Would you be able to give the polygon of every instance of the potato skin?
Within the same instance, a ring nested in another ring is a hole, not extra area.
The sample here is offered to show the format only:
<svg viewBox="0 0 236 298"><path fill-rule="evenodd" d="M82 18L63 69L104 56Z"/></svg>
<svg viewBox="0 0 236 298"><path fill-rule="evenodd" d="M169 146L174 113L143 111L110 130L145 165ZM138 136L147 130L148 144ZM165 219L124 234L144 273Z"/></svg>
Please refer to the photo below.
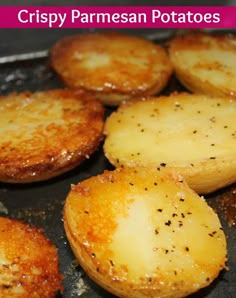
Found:
<svg viewBox="0 0 236 298"><path fill-rule="evenodd" d="M104 111L101 103L92 96L83 92L77 92L65 89L56 89L47 91L15 93L0 97L0 124L1 128L0 133L0 181L14 183L26 183L45 180L57 176L74 168L91 155L97 148L103 138Z"/></svg>
<svg viewBox="0 0 236 298"><path fill-rule="evenodd" d="M83 181L73 186L66 199L64 210L64 225L67 237L74 253L80 264L92 279L107 290L119 297L139 298L150 297L178 297L184 297L210 284L225 266L226 258L226 241L218 217L205 201L189 188L180 175L172 171L147 169L143 168L119 168L113 171L106 171L102 174Z"/></svg>
<svg viewBox="0 0 236 298"><path fill-rule="evenodd" d="M193 92L221 96L226 96L236 98L236 41L236 37L232 35L217 35L200 32L196 32L174 37L169 43L169 54L175 70L175 73L177 77L183 85Z"/></svg>
<svg viewBox="0 0 236 298"><path fill-rule="evenodd" d="M111 105L118 105L121 101L130 99L135 97L159 93L166 85L172 73L173 68L166 52L162 47L151 42L141 37L115 32L95 32L73 35L58 41L52 48L50 52L50 59L52 67L64 82L70 88L87 90L94 93L104 104Z"/></svg>
<svg viewBox="0 0 236 298"><path fill-rule="evenodd" d="M59 264L57 252L57 249L51 241L47 239L42 230L19 221L4 217L0 217L0 224L1 228L0 233L0 257L1 261L0 270L0 297L35 298L51 298L55 297L57 292L63 291L62 280L63 276L59 273Z"/></svg>
<svg viewBox="0 0 236 298"><path fill-rule="evenodd" d="M236 182L236 163L235 159L236 137L235 132L236 122L235 118L236 108L236 101L229 98L221 97L213 97L206 95L179 93L166 96L144 98L135 102L125 103L105 121L105 134L104 151L106 156L111 163L117 167L124 166L138 166L158 168L163 167L174 169L183 175L190 186L199 193L208 193Z"/></svg>

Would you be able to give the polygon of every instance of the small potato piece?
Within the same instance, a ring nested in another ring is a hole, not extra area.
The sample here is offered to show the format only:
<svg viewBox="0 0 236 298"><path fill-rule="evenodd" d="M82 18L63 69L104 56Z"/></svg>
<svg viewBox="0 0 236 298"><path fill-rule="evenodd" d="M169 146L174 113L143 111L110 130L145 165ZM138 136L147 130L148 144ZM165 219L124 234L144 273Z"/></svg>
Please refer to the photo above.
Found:
<svg viewBox="0 0 236 298"><path fill-rule="evenodd" d="M228 98L220 97L211 97L207 95L193 95L185 93L175 94L168 97L164 96L158 98L153 97L132 103L124 104L108 118L105 124L105 131L106 137L104 147L105 155L114 166L141 166L157 168L162 167L174 168L184 176L190 186L199 193L208 193L230 184L236 181L236 101Z"/></svg>
<svg viewBox="0 0 236 298"><path fill-rule="evenodd" d="M138 298L150 297L176 298L186 296L210 284L225 266L226 258L226 241L218 217L205 201L186 185L182 177L173 172L161 171L142 168L120 168L113 171L106 171L102 174L88 179L73 187L66 200L64 211L64 223L67 236L76 257L81 265L92 279L107 290L119 297Z"/></svg>
<svg viewBox="0 0 236 298"><path fill-rule="evenodd" d="M185 86L190 90L196 93L202 93L221 96L229 96L236 99L236 36L226 35L212 35L204 33L192 33L175 37L170 43L170 47L169 51L171 59L175 69L176 75L181 82Z"/></svg>
<svg viewBox="0 0 236 298"><path fill-rule="evenodd" d="M111 105L117 105L123 100L127 100L137 96L151 95L160 92L166 85L172 72L172 66L169 58L165 50L160 46L144 38L116 32L97 32L95 33L87 33L70 36L58 41L52 48L50 52L50 59L52 67L58 74L67 86L77 89L83 89L94 93L104 104Z"/></svg>
<svg viewBox="0 0 236 298"><path fill-rule="evenodd" d="M80 92L63 89L44 91L32 93L26 92L4 96L0 97L0 181L15 183L24 183L45 180L57 176L74 168L80 164L84 159L89 157L96 149L103 138L103 108L100 102L96 100L93 96Z"/></svg>
<svg viewBox="0 0 236 298"><path fill-rule="evenodd" d="M62 281L62 276L59 272L59 264L58 260L57 249L43 233L42 230L19 221L7 218L0 217L0 285L0 297L8 298L51 298L55 297L57 292L63 290Z"/></svg>

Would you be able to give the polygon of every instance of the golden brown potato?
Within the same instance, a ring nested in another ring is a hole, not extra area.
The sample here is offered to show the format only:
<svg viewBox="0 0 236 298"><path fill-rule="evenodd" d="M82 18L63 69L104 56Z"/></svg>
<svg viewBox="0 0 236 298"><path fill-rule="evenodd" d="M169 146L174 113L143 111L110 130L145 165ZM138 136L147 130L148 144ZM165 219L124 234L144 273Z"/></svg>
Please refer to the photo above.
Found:
<svg viewBox="0 0 236 298"><path fill-rule="evenodd" d="M27 92L0 97L0 181L8 182L21 183L45 180L65 172L75 167L83 160L91 155L95 150L103 137L103 108L101 104L90 95L69 90L57 89L59 90L44 91L32 93Z"/></svg>
<svg viewBox="0 0 236 298"><path fill-rule="evenodd" d="M43 233L42 230L19 221L7 218L0 217L0 258L1 262L0 267L0 297L8 298L53 298L58 291L63 291L62 280L62 276L59 272L57 249Z"/></svg>
<svg viewBox="0 0 236 298"><path fill-rule="evenodd" d="M92 92L104 103L110 105L117 105L123 100L130 99L137 96L150 95L160 92L165 87L172 72L172 67L169 57L163 48L146 39L139 37L116 32L98 32L94 33L87 33L70 36L58 41L53 47L50 52L50 60L52 66L67 86L72 88L88 90Z"/></svg>
<svg viewBox="0 0 236 298"><path fill-rule="evenodd" d="M103 174L88 179L73 187L67 197L64 210L64 223L67 236L76 257L81 265L92 279L107 290L120 297L137 298L151 297L168 298L184 297L210 284L225 266L226 258L226 240L217 216L204 200L188 187L181 176L173 172L143 168L120 168L113 171L107 171Z"/></svg>
<svg viewBox="0 0 236 298"><path fill-rule="evenodd" d="M161 167L174 168L184 176L190 186L199 193L208 193L230 184L236 181L236 116L236 101L228 98L220 97L211 97L207 95L194 95L184 93L174 94L168 97L163 96L158 98L153 97L131 103L124 104L106 120L105 131L106 137L104 147L105 154L109 161L116 166L143 166L156 168Z"/></svg>
<svg viewBox="0 0 236 298"><path fill-rule="evenodd" d="M229 96L236 99L236 36L228 35L216 35L197 32L175 37L170 43L170 49L169 51L172 62L174 66L177 77L188 89L194 92L220 96Z"/></svg>

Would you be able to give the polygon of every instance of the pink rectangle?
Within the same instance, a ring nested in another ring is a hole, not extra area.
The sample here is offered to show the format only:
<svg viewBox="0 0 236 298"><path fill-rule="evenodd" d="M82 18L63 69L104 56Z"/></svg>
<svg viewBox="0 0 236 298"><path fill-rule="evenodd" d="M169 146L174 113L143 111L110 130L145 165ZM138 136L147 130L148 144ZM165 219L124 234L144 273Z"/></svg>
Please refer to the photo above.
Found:
<svg viewBox="0 0 236 298"><path fill-rule="evenodd" d="M0 28L236 28L236 6L145 6L111 6L42 6L5 6L0 8Z"/></svg>

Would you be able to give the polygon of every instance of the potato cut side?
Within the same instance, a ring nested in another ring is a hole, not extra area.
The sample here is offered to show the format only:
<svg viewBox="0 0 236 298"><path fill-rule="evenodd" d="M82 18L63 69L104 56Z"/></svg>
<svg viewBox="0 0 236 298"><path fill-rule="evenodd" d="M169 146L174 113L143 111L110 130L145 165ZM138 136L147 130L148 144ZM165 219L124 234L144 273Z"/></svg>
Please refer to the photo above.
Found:
<svg viewBox="0 0 236 298"><path fill-rule="evenodd" d="M8 298L38 298L52 298L56 296L57 292L63 291L62 280L62 276L59 271L59 265L57 249L51 241L47 239L42 230L19 221L3 217L0 217L0 293L0 297Z"/></svg>
<svg viewBox="0 0 236 298"><path fill-rule="evenodd" d="M127 100L137 96L150 95L160 92L166 85L172 72L172 66L169 58L164 48L142 37L115 32L95 32L73 35L58 41L52 48L50 52L50 59L52 67L68 87L86 90L94 93L104 104L111 105L117 105L123 100Z"/></svg>
<svg viewBox="0 0 236 298"><path fill-rule="evenodd" d="M45 180L57 176L74 168L80 164L85 158L89 158L92 153L96 150L100 142L103 138L103 108L100 102L96 100L93 96L80 92L63 89L55 89L57 90L44 91L32 93L31 92L15 93L0 97L0 181L15 183L22 183Z"/></svg>
<svg viewBox="0 0 236 298"><path fill-rule="evenodd" d="M102 174L88 179L72 187L66 199L64 210L64 225L67 236L76 257L81 265L92 279L107 290L120 297L139 298L149 297L172 298L184 297L210 284L225 266L226 258L226 240L219 219L212 209L208 206L205 200L188 187L181 176L172 171L154 170L142 168L119 168L113 171L106 171Z"/></svg>
<svg viewBox="0 0 236 298"><path fill-rule="evenodd" d="M176 74L179 80L190 90L197 93L204 93L212 95L218 95L229 96L236 99L236 36L228 35L212 35L204 33L192 33L175 37L170 43L170 47L169 51L171 59L175 69Z"/></svg>
<svg viewBox="0 0 236 298"><path fill-rule="evenodd" d="M141 166L157 168L161 167L174 168L184 176L191 187L199 193L208 193L230 184L236 181L236 101L227 98L213 97L205 95L192 95L184 93L174 94L168 97L163 96L158 98L154 97L123 105L107 119L105 126L105 131L106 137L104 147L105 155L114 166Z"/></svg>

